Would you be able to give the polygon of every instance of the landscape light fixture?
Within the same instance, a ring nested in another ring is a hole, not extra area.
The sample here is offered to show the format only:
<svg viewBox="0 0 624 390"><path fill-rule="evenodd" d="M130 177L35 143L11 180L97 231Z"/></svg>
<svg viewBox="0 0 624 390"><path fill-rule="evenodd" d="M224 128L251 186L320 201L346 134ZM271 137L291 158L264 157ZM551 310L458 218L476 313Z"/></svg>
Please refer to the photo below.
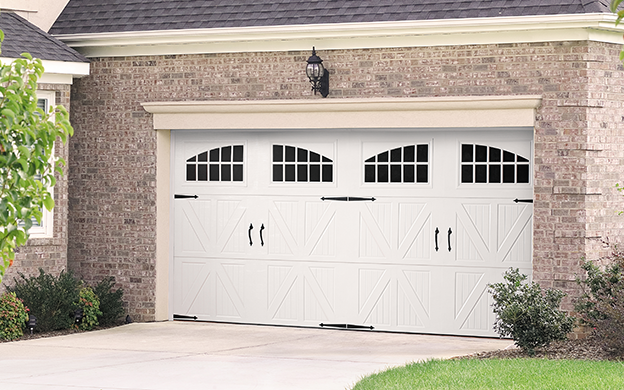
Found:
<svg viewBox="0 0 624 390"><path fill-rule="evenodd" d="M315 95L318 91L323 97L327 97L329 93L329 75L322 64L323 60L316 55L315 47L313 47L312 56L309 57L307 61L306 73L312 85L312 89Z"/></svg>
<svg viewBox="0 0 624 390"><path fill-rule="evenodd" d="M82 308L77 308L74 312L74 323L76 324L80 323L84 315L84 312Z"/></svg>
<svg viewBox="0 0 624 390"><path fill-rule="evenodd" d="M36 326L36 318L33 314L29 314L28 317L27 326L30 330L30 334L32 335L33 334L33 330Z"/></svg>

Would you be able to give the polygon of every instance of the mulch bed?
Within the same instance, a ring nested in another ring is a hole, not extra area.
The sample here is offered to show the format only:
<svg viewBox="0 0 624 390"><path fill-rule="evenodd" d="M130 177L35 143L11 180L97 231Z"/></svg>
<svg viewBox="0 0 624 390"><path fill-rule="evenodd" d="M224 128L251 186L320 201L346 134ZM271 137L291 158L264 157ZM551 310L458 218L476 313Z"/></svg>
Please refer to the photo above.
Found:
<svg viewBox="0 0 624 390"><path fill-rule="evenodd" d="M90 332L90 331L81 330L75 329L65 329L61 330L52 331L44 332L35 332L31 335L27 329L22 337L11 341L16 341L29 340L52 337L79 333ZM115 327L120 325L111 325L109 326L99 326L95 327L92 331L100 330ZM0 338L0 343L11 342Z"/></svg>
<svg viewBox="0 0 624 390"><path fill-rule="evenodd" d="M458 358L487 359L497 358L499 359L522 358L570 359L595 360L612 360L619 361L623 360L623 356L614 354L604 349L597 339L591 337L584 339L552 342L549 346L541 348L535 350L535 354L531 356L515 346L509 349L486 352L479 353Z"/></svg>

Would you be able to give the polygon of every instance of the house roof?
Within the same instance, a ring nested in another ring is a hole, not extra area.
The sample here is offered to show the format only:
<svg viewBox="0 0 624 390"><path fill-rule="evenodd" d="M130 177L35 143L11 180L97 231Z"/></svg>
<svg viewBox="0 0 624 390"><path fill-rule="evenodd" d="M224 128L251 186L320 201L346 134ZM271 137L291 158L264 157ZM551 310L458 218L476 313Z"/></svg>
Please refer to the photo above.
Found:
<svg viewBox="0 0 624 390"><path fill-rule="evenodd" d="M71 0L50 30L50 34L76 34L193 29L260 26L301 25L429 20L440 19L488 18L516 16L601 13L609 13L608 0L415 0L214 0Z"/></svg>
<svg viewBox="0 0 624 390"><path fill-rule="evenodd" d="M28 52L34 57L44 60L71 62L90 62L87 58L50 35L35 26L16 14L8 12L2 12L0 15L0 28L5 34L4 40L0 46L0 57L16 58L20 57L21 53Z"/></svg>

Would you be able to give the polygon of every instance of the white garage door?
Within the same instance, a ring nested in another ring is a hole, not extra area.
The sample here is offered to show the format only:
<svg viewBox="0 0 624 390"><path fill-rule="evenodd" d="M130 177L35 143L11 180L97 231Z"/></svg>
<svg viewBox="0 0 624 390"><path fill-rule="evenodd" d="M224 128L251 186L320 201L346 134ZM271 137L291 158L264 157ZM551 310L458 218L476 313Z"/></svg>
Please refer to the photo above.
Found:
<svg viewBox="0 0 624 390"><path fill-rule="evenodd" d="M483 131L265 131L247 132L183 131L174 133L174 206L173 311L176 316L195 316L201 320L306 326L332 325L367 326L380 330L469 335L492 335L493 316L487 284L502 280L502 273L511 266L531 275L532 247L532 129L502 129Z"/></svg>

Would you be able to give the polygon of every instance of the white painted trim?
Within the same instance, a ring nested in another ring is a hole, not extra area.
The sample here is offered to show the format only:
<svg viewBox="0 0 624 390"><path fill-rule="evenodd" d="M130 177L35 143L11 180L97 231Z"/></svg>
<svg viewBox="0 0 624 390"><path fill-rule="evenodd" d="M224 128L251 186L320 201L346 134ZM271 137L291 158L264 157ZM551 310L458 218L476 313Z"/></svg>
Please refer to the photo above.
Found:
<svg viewBox="0 0 624 390"><path fill-rule="evenodd" d="M54 209L49 211L44 207L40 226L33 226L29 231L29 235L30 239L45 238L52 238L54 235ZM38 99L44 99L47 101L46 108L47 109L56 105L56 95L55 91L51 91L37 90L36 93ZM54 199L54 187L48 188L48 190ZM54 116L50 119L54 122Z"/></svg>
<svg viewBox="0 0 624 390"><path fill-rule="evenodd" d="M90 69L90 63L86 62L72 62L60 61L42 60L43 67L46 73L50 73L70 75L77 77L85 76L89 75Z"/></svg>
<svg viewBox="0 0 624 390"><path fill-rule="evenodd" d="M44 73L38 82L42 83L71 85L74 77L78 78L89 75L90 71L90 63L42 60L42 64L44 68ZM13 62L16 58L0 57L0 62L3 64L8 64Z"/></svg>
<svg viewBox="0 0 624 390"><path fill-rule="evenodd" d="M571 15L558 15L409 21L251 27L152 31L55 35L62 41L89 57L211 53L307 50L313 45L320 50L478 44L559 41L573 41L593 39L615 43L624 43L622 36L624 26L615 26L615 14L575 14Z"/></svg>
<svg viewBox="0 0 624 390"><path fill-rule="evenodd" d="M524 96L439 97L435 98L354 99L279 100L257 101L223 101L147 102L142 104L145 110L154 115L154 129L270 129L371 128L394 128L497 127L534 126L534 111L541 101L541 96Z"/></svg>
<svg viewBox="0 0 624 390"><path fill-rule="evenodd" d="M170 140L170 132L166 130L157 132L157 144L156 211L157 215L156 238L156 257L155 271L156 275L155 282L155 321L162 321L173 317L168 311L171 306L169 292L171 288L169 275L173 268L170 255L172 253L172 245L170 241L172 227L170 226L171 202L170 178L171 174L170 167L170 153L171 149Z"/></svg>
<svg viewBox="0 0 624 390"><path fill-rule="evenodd" d="M37 83L46 84L58 84L69 85L73 84L73 75L59 74L44 73Z"/></svg>

